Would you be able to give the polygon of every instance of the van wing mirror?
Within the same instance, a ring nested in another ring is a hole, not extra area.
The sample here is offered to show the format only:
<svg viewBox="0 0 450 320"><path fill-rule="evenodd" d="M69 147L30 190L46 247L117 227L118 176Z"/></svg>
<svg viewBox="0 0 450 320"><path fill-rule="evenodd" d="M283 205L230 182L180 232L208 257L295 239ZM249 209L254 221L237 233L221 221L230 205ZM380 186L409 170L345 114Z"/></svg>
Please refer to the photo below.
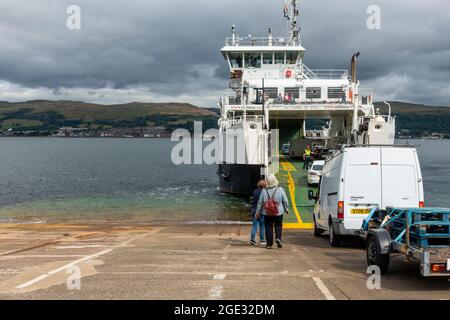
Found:
<svg viewBox="0 0 450 320"><path fill-rule="evenodd" d="M314 192L313 190L309 190L308 193L308 198L310 201L315 200Z"/></svg>

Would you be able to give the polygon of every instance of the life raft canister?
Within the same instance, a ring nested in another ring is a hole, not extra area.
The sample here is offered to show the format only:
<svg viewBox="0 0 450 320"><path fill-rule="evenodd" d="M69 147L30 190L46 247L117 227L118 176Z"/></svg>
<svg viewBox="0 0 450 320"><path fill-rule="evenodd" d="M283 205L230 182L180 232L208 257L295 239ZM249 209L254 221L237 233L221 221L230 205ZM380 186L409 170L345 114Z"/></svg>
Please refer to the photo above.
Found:
<svg viewBox="0 0 450 320"><path fill-rule="evenodd" d="M288 70L290 69L286 70L285 74L286 78L291 78L292 76L292 70Z"/></svg>

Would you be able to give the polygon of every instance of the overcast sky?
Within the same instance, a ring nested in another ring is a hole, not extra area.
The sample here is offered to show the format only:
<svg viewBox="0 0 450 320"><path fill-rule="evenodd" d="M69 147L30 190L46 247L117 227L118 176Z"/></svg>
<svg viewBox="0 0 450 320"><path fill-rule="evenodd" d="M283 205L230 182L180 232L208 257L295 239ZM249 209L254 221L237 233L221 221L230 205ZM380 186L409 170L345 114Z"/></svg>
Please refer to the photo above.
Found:
<svg viewBox="0 0 450 320"><path fill-rule="evenodd" d="M17 101L40 99L64 100L69 99L108 104L136 101L148 102L171 101L189 102L204 107L216 106L219 96L223 95L227 86L228 71L225 62L219 52L232 24L236 25L240 35L264 36L268 27L272 27L277 35L283 35L284 27L282 16L283 0L57 0L0 0L0 100ZM302 0L300 5L303 45L307 49L305 63L312 68L348 69L351 55L356 51L361 51L359 75L363 87L374 88L376 100L401 100L436 105L450 105L450 1L444 0ZM81 30L71 30L66 27L67 7L74 4L81 8ZM366 25L368 15L366 11L369 5L378 5L381 10L381 30L369 30Z"/></svg>

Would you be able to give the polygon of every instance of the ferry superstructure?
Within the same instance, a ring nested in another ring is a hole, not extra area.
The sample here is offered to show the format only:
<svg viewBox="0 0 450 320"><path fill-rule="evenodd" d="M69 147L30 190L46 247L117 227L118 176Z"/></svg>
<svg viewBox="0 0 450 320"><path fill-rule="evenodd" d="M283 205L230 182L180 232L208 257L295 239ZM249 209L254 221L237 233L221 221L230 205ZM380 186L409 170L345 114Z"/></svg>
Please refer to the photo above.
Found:
<svg viewBox="0 0 450 320"><path fill-rule="evenodd" d="M221 52L228 64L230 71L229 89L234 93L220 99L221 116L219 123L219 133L225 141L244 141L245 156L238 157L233 153L221 150L221 162L218 169L220 190L227 193L246 195L250 194L258 180L277 170L279 147L293 140L306 137L306 121L313 119L325 119L329 122L326 134L326 143L330 146L336 146L340 144L393 144L395 133L395 118L390 115L381 115L374 108L372 90L362 89L357 78L356 69L359 52L352 56L350 74L348 70L310 69L304 63L306 49L302 45L299 23L299 8L296 0L291 0L290 7L285 7L284 14L289 31L285 37L276 37L270 28L265 37L240 37L233 25L231 37L227 37ZM276 129L278 134L277 140L271 139Z"/></svg>

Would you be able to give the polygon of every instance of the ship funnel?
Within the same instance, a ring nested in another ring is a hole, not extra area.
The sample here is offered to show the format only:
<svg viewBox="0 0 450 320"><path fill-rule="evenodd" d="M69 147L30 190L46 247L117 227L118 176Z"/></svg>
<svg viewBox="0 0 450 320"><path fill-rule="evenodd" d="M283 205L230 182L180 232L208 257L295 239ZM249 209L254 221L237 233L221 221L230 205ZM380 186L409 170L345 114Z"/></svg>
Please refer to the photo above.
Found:
<svg viewBox="0 0 450 320"><path fill-rule="evenodd" d="M357 81L357 59L360 55L360 52L356 52L352 57L351 62L351 71L352 83L356 83Z"/></svg>

